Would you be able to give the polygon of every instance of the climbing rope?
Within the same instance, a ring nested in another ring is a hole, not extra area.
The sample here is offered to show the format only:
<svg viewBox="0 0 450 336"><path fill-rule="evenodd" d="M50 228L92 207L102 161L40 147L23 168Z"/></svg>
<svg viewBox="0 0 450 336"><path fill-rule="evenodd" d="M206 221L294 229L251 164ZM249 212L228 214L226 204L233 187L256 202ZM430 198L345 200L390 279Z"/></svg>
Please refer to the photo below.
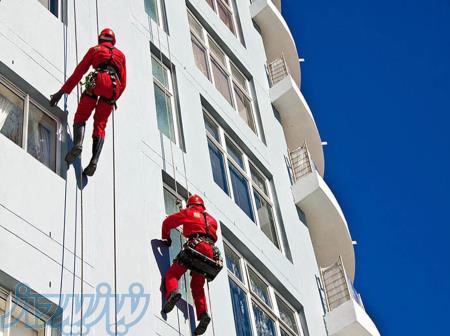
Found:
<svg viewBox="0 0 450 336"><path fill-rule="evenodd" d="M67 193L68 181L66 176L65 182L64 193L64 205L63 218L64 216L63 225L62 250L61 270L59 295L58 306L61 307L62 303L62 298L63 280L64 274L65 252L66 232L66 228L67 216L66 218L67 210ZM65 82L67 78L67 25L63 23L63 52L64 56L63 67L64 68L63 81ZM64 95L64 111L67 115L67 95ZM68 142L66 148L68 151Z"/></svg>
<svg viewBox="0 0 450 336"><path fill-rule="evenodd" d="M115 104L112 111L112 174L113 184L112 182L113 192L113 256L114 290L114 335L117 336L118 332L118 308L117 285L117 227L116 204L116 166L115 143ZM95 1L96 7L96 15L97 33L97 37L100 33L99 24L99 13L98 0Z"/></svg>
<svg viewBox="0 0 450 336"><path fill-rule="evenodd" d="M211 301L210 289L209 285L209 281L207 281L208 298L209 302L209 306L211 317L211 323L213 334L213 336L215 336L215 331L214 322L212 306Z"/></svg>
<svg viewBox="0 0 450 336"><path fill-rule="evenodd" d="M83 334L84 305L84 219L83 196L83 191L84 187L83 182L83 176L82 167L81 167L79 176L80 190L80 250L81 248L80 255L81 260L80 271L80 330L79 334L82 336ZM76 0L73 1L74 18L75 45L76 63L77 64L79 63L78 44L77 25ZM77 85L77 105L80 101L80 91L78 83ZM71 327L71 334L72 332L72 325ZM72 309L73 307L73 301L72 303ZM80 159L81 162L81 156Z"/></svg>

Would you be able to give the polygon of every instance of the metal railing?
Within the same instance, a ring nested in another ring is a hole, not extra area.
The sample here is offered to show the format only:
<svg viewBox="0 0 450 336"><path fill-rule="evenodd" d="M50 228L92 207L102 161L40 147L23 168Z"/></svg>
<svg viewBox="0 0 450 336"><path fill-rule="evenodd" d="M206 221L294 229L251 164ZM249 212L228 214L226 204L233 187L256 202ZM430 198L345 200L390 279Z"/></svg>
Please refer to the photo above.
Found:
<svg viewBox="0 0 450 336"><path fill-rule="evenodd" d="M325 268L321 268L321 275L323 283L328 311L331 311L346 302L352 299L355 301L364 309L360 295L356 291L351 281L347 275L341 257L339 257L339 260L331 266Z"/></svg>
<svg viewBox="0 0 450 336"><path fill-rule="evenodd" d="M273 86L285 78L285 77L289 75L289 71L284 55L280 58L276 59L270 63L268 65L269 79L270 77L271 86Z"/></svg>
<svg viewBox="0 0 450 336"><path fill-rule="evenodd" d="M313 172L315 168L308 149L308 148L305 142L304 145L290 152L290 159L293 175L295 182L296 182L303 177Z"/></svg>

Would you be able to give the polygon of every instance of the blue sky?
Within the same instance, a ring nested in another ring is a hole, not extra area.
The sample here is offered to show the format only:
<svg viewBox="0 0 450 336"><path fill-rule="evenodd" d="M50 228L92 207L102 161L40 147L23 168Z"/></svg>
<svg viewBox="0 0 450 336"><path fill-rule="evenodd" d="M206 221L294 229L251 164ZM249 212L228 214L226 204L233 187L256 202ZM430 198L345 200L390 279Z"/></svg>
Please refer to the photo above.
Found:
<svg viewBox="0 0 450 336"><path fill-rule="evenodd" d="M359 241L355 249L357 261L355 285L362 295L367 310L373 318L383 336L424 335L450 335L447 327L450 311L450 220L448 214L450 195L450 0L367 1L355 0L283 0L283 13L295 38L300 56L307 60L302 65L302 90L314 114L323 140L330 144L325 147L326 167L325 177L344 210L354 240Z"/></svg>

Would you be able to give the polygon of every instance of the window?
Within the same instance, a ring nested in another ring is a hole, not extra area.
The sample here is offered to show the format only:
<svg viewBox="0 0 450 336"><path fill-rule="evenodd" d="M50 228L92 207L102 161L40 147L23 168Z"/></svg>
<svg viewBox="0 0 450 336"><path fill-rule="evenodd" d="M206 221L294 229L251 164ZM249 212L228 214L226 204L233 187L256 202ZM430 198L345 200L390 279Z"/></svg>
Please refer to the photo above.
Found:
<svg viewBox="0 0 450 336"><path fill-rule="evenodd" d="M195 62L199 70L206 76L252 130L257 135L260 133L256 124L254 114L256 110L255 103L251 93L251 81L244 75L227 55L207 32L196 18L188 11L188 17L190 26L192 46ZM213 0L219 2L223 2L223 0Z"/></svg>
<svg viewBox="0 0 450 336"><path fill-rule="evenodd" d="M248 157L244 152L218 124L213 119L205 109L204 114L204 118L209 150L213 178L216 184L235 201L236 205L240 207L248 217L258 225L262 231L274 244L277 248L281 249L280 244L278 230L278 225L274 210L274 205L271 185L268 178L264 175Z"/></svg>
<svg viewBox="0 0 450 336"><path fill-rule="evenodd" d="M260 275L254 269L232 246L225 242L224 246L226 266L227 266L230 291L235 322L236 332L238 336L302 336L307 335L303 330L303 323L300 329L298 321L302 319L302 312L298 312Z"/></svg>
<svg viewBox="0 0 450 336"><path fill-rule="evenodd" d="M53 14L57 17L58 17L58 9L60 6L62 2L62 0L39 0L39 2Z"/></svg>
<svg viewBox="0 0 450 336"><path fill-rule="evenodd" d="M179 144L179 136L178 123L175 108L175 101L171 70L158 59L154 56L152 56L152 68L154 83L154 91L158 129L172 141Z"/></svg>
<svg viewBox="0 0 450 336"><path fill-rule="evenodd" d="M280 296L276 295L276 299L279 312L280 320L284 325L282 328L283 332L284 331L287 336L289 332L285 329L283 331L283 328L287 328L291 331L295 333L298 333L298 328L296 320L296 316L295 312Z"/></svg>
<svg viewBox="0 0 450 336"><path fill-rule="evenodd" d="M150 18L160 26L167 32L166 17L165 7L164 0L144 0L145 11Z"/></svg>
<svg viewBox="0 0 450 336"><path fill-rule="evenodd" d="M30 154L46 166L55 172L57 171L58 135L60 127L59 121L51 116L28 95L15 88L12 84L0 78L0 133L16 144L24 149Z"/></svg>
<svg viewBox="0 0 450 336"><path fill-rule="evenodd" d="M175 192L166 185L163 190L164 195L164 199L165 209L166 215L170 215L179 211L179 204L181 203L181 199L177 197ZM182 232L180 228L175 230L171 230L171 237L172 243L169 249L169 257L172 262L181 250L182 246L187 240L182 236ZM184 300L191 300L188 302L192 302L190 291L188 290L190 285L190 276L186 272L183 277L179 281L179 289L183 296Z"/></svg>
<svg viewBox="0 0 450 336"><path fill-rule="evenodd" d="M41 312L31 305L16 297L13 293L0 288L0 335L21 336L47 336L58 330L50 317Z"/></svg>
<svg viewBox="0 0 450 336"><path fill-rule="evenodd" d="M56 143L57 125L56 121L52 119L34 104L30 103L28 129L28 143L27 147L28 153L47 166L54 170L56 169Z"/></svg>
<svg viewBox="0 0 450 336"><path fill-rule="evenodd" d="M235 0L206 0L209 5L214 12L218 15L221 20L234 35L237 36L241 43L245 46L245 43L243 38L241 26L239 20L237 13L237 8Z"/></svg>

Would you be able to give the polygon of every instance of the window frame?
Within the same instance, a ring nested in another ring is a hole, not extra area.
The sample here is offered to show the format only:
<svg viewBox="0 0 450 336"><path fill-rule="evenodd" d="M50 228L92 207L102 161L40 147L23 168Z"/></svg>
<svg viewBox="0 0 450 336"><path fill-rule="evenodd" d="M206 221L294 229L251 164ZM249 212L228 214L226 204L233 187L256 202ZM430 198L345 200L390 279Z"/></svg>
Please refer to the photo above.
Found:
<svg viewBox="0 0 450 336"><path fill-rule="evenodd" d="M197 43L204 48L206 57L206 63L208 75L205 75L201 69L196 65L197 69L204 74L207 79L211 82L224 99L228 101L237 114L240 116L235 89L239 90L249 102L252 126L245 120L241 118L244 123L260 138L262 137L262 132L258 121L256 101L256 97L253 97L251 86L252 79L249 79L230 58L228 55L208 32L201 23L188 8L188 18L191 37L195 39L195 42L191 41L191 43ZM227 76L227 85L230 96L230 101L223 95L217 87L212 64L213 63ZM211 42L224 54L224 62L217 57L212 50L211 46ZM242 86L232 73L234 68L245 80L245 87ZM192 28L191 19L201 30L201 36L199 36L198 32Z"/></svg>
<svg viewBox="0 0 450 336"><path fill-rule="evenodd" d="M284 246L280 229L280 220L278 217L274 200L273 188L269 179L246 154L241 148L233 139L215 120L205 107L203 107L203 118L206 118L214 124L217 128L219 137L219 141L216 140L205 127L205 132L208 140L220 151L224 158L224 165L226 178L228 185L228 196L235 202L233 186L231 182L230 164L245 178L248 184L250 196L249 196L254 219L250 218L259 228L262 232L261 226L261 222L258 216L254 192L256 192L268 203L271 208L275 227L275 235L276 243L266 236L284 255L286 253ZM228 141L242 153L243 167L240 166L228 152L227 141ZM253 180L251 170L252 166L265 180L267 191L267 193L260 189L258 185Z"/></svg>
<svg viewBox="0 0 450 336"><path fill-rule="evenodd" d="M179 281L184 281L184 288L180 288L182 296L189 304L194 304L194 302L190 288L191 277L189 272L185 272L182 277ZM181 196L180 194L175 191L173 187L164 182L163 183L163 202L165 207L164 191L166 191L172 196L183 204L186 204L186 199ZM187 240L183 235L182 225L174 229L179 232L180 236L180 245L182 246ZM166 213L164 207L164 212L166 216L172 215ZM172 266L172 259L171 264Z"/></svg>
<svg viewBox="0 0 450 336"><path fill-rule="evenodd" d="M172 71L172 67L169 68L166 64L153 53L151 55L151 59L158 63L162 68L165 72L167 80L167 86L158 79L153 73L153 61L152 64L152 69L153 85L162 90L167 99L168 96L171 107L169 112L166 105L166 113L170 112L173 127L174 139L172 139L166 135L158 128L159 132L163 134L171 141L177 145L181 146L180 132L180 128L177 108L176 93L173 81L174 80ZM158 114L156 104L156 98L155 100L155 110L156 114ZM155 93L155 87L154 88L154 95Z"/></svg>
<svg viewBox="0 0 450 336"><path fill-rule="evenodd" d="M165 5L164 0L152 0L156 2L156 6L157 14L156 12L157 20L159 21L155 21L147 11L145 11L145 0L144 1L144 10L149 19L150 20L154 22L163 29L164 32L168 33L168 26L166 9Z"/></svg>
<svg viewBox="0 0 450 336"><path fill-rule="evenodd" d="M0 74L0 83L23 101L22 130L22 142L20 145L12 142L24 150L29 155L56 174L60 175L61 171L61 153L62 131L62 123L60 119L55 116L40 104L26 92L17 87L13 82ZM56 123L55 146L55 169L49 167L40 161L28 152L28 130L30 114L30 106L31 104ZM3 137L5 135L0 133Z"/></svg>
<svg viewBox="0 0 450 336"><path fill-rule="evenodd" d="M51 13L56 17L62 20L63 16L62 13L62 9L65 4L67 4L67 1L65 0L46 0L48 1L48 5L43 4L41 0L36 1L38 2Z"/></svg>
<svg viewBox="0 0 450 336"><path fill-rule="evenodd" d="M237 12L237 3L235 3L235 0L230 0L231 2L230 4L228 0L206 0L210 9L216 14L219 19L235 37L239 40L241 44L245 47L245 43L242 32L242 28L239 21L239 16ZM231 17L231 28L226 24L221 17L219 11L219 7L220 5L224 8ZM213 5L211 7L210 1Z"/></svg>
<svg viewBox="0 0 450 336"><path fill-rule="evenodd" d="M24 310L28 311L34 318L42 320L44 323L44 336L51 336L54 329L52 326L52 317L47 315L43 313L33 306L18 297L11 291L0 287L0 298L3 298L5 301L5 309L4 316L6 316L5 325L6 323L7 328L3 327L3 332L5 335L10 333L12 325L11 321L13 317L12 310L17 307L20 307ZM36 330L28 326L27 328L31 330ZM23 321L19 320L21 323L25 324Z"/></svg>
<svg viewBox="0 0 450 336"><path fill-rule="evenodd" d="M253 309L253 303L274 322L276 336L280 336L282 330L291 336L304 336L304 331L303 331L299 316L300 312L295 309L258 271L243 256L228 240L224 238L223 241L225 251L225 247L234 253L239 257L239 262L243 278L243 282L238 278L228 269L228 265L226 265L227 273L230 281L231 280L245 292L246 299L252 332L252 335L256 335L257 329L255 315ZM252 291L251 286L250 274L249 269L266 284L268 289L268 295L273 306L274 307L269 306ZM293 313L298 332L293 330L282 321L277 301L277 297L291 309Z"/></svg>

